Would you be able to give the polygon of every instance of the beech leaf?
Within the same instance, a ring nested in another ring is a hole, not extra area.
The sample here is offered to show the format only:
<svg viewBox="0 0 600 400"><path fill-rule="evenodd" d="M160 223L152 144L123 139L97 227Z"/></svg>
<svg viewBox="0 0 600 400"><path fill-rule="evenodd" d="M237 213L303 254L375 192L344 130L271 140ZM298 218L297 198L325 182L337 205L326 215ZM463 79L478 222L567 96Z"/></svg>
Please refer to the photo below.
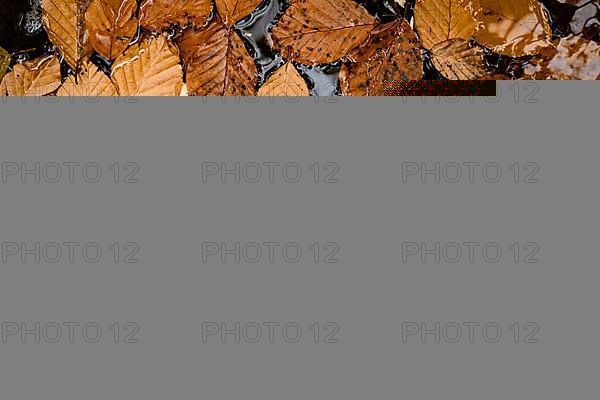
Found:
<svg viewBox="0 0 600 400"><path fill-rule="evenodd" d="M291 62L287 62L275 71L260 88L258 94L260 96L284 96L291 97L308 96L310 94L305 81Z"/></svg>
<svg viewBox="0 0 600 400"><path fill-rule="evenodd" d="M533 54L543 48L551 45L548 39L551 35L551 29L539 1L535 0L480 0L482 9L479 15L483 25L475 37L477 41L495 52L513 57L518 57Z"/></svg>
<svg viewBox="0 0 600 400"><path fill-rule="evenodd" d="M42 6L43 10L42 17L43 24L51 41L59 50L66 61L71 67L75 68L80 59L89 54L91 50L85 25L84 15L85 0L42 0Z"/></svg>
<svg viewBox="0 0 600 400"><path fill-rule="evenodd" d="M224 23L229 26L234 24L250 14L257 6L261 4L262 0L215 0L217 9Z"/></svg>
<svg viewBox="0 0 600 400"><path fill-rule="evenodd" d="M423 74L423 64L420 45L412 29L405 21L397 20L382 25L374 29L368 42L350 55L348 57L349 62L344 64L340 72L340 85L342 94L356 96L386 96L386 85L397 83L401 81L420 80Z"/></svg>
<svg viewBox="0 0 600 400"><path fill-rule="evenodd" d="M52 55L14 65L13 70L5 75L2 86L3 95L8 94L8 96L42 96L53 92L58 89L61 83L60 63L56 57Z"/></svg>
<svg viewBox="0 0 600 400"><path fill-rule="evenodd" d="M236 95L256 95L257 70L253 59L248 52L240 36L231 28L227 26L217 17L207 26L200 29L191 28L184 31L183 35L177 40L186 68L186 79L189 95L211 96Z"/></svg>
<svg viewBox="0 0 600 400"><path fill-rule="evenodd" d="M147 38L140 43L131 47L113 63L111 70L111 78L120 96L178 96L183 84L183 76L177 50L166 38L164 34L156 38Z"/></svg>
<svg viewBox="0 0 600 400"><path fill-rule="evenodd" d="M70 75L57 92L57 96L82 97L117 96L117 91L114 85L110 79L92 63L90 61L82 63L76 77Z"/></svg>
<svg viewBox="0 0 600 400"><path fill-rule="evenodd" d="M187 25L191 22L198 26L202 26L206 21L210 15L212 8L212 4L211 0L145 0L140 7L140 20L143 27L152 31L160 31L168 28L173 24L177 24L183 27Z"/></svg>
<svg viewBox="0 0 600 400"><path fill-rule="evenodd" d="M283 53L289 49L294 60L304 64L319 64L332 62L340 59L345 56L353 49L366 40L377 22L367 11L364 7L352 0L296 0L289 8L281 18L272 31L272 38L276 49Z"/></svg>
<svg viewBox="0 0 600 400"><path fill-rule="evenodd" d="M469 43L462 39L452 39L435 45L431 50L431 61L438 71L447 78L451 80L476 80L487 75L485 68L483 57L483 50L477 47L471 47Z"/></svg>
<svg viewBox="0 0 600 400"><path fill-rule="evenodd" d="M5 74L9 66L11 57L10 55L4 48L0 47L0 81L1 81Z"/></svg>
<svg viewBox="0 0 600 400"><path fill-rule="evenodd" d="M414 8L415 27L421 39L423 47L429 50L437 44L445 41L451 39L459 38L469 40L475 33L478 27L476 14L479 10L479 0L417 0Z"/></svg>
<svg viewBox="0 0 600 400"><path fill-rule="evenodd" d="M90 45L103 57L108 60L113 60L125 50L137 32L138 22L135 15L137 10L137 4L136 0L92 0L85 14L86 24L89 34Z"/></svg>

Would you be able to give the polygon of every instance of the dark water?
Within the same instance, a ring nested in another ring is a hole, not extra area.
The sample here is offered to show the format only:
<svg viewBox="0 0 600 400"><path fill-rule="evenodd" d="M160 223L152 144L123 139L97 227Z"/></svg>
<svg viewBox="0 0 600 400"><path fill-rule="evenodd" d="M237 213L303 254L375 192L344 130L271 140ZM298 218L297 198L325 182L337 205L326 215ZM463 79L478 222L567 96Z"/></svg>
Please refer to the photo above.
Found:
<svg viewBox="0 0 600 400"><path fill-rule="evenodd" d="M13 63L37 57L54 50L41 24L41 0L0 0L0 45L13 55ZM271 73L284 63L280 55L274 52L270 47L267 40L268 34L277 20L290 5L290 0L266 0L247 18L237 23L235 27L244 39L250 52L254 57L259 73L259 84L262 84ZM341 62L323 65L309 66L295 64L306 80L313 95L332 95L339 94L338 83L338 74L341 67ZM405 8L401 7L393 0L356 0L381 22L386 22L403 17L410 21L412 19L415 0L407 0ZM578 8L552 0L541 0L548 14L555 38L571 34L569 23ZM503 73L512 77L518 77L520 68L525 60L489 54L486 58L488 66L496 73ZM431 63L427 54L424 56L424 79L443 79ZM107 72L111 65L97 55L92 56L92 61Z"/></svg>

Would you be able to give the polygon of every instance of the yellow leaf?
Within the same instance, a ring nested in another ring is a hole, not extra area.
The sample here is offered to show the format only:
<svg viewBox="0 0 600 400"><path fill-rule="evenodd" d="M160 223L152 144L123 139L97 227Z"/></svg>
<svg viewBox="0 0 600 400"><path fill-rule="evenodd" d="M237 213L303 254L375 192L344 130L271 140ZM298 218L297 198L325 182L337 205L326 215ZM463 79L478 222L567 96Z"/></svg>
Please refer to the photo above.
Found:
<svg viewBox="0 0 600 400"><path fill-rule="evenodd" d="M257 6L261 4L262 0L215 0L218 12L225 24L229 26L234 24L250 14Z"/></svg>
<svg viewBox="0 0 600 400"><path fill-rule="evenodd" d="M482 9L479 15L483 24L475 38L480 43L498 53L514 57L530 55L540 51L540 49L551 45L548 39L551 35L549 24L539 2L535 0L480 0Z"/></svg>
<svg viewBox="0 0 600 400"><path fill-rule="evenodd" d="M477 20L475 16L479 9L479 0L417 0L414 8L415 27L421 39L423 46L429 50L437 44L445 41L451 39L459 38L469 40L475 33L478 27Z"/></svg>
<svg viewBox="0 0 600 400"><path fill-rule="evenodd" d="M145 0L140 7L140 20L143 27L152 31L160 31L169 28L173 23L183 27L187 25L190 21L197 26L202 26L210 15L212 8L212 4L211 0Z"/></svg>
<svg viewBox="0 0 600 400"><path fill-rule="evenodd" d="M282 52L287 52L288 48L292 50L291 57L298 62L306 64L317 64L333 62L345 56L353 49L366 40L377 22L367 11L364 7L352 0L301 0L293 2L272 31L272 36L276 49Z"/></svg>
<svg viewBox="0 0 600 400"><path fill-rule="evenodd" d="M309 92L305 81L291 62L287 62L273 73L261 87L258 93L259 96L285 96L290 97L309 96Z"/></svg>
<svg viewBox="0 0 600 400"><path fill-rule="evenodd" d="M183 82L183 76L177 50L166 38L164 34L156 38L147 38L140 43L131 47L115 61L111 69L111 78L120 96L179 96Z"/></svg>
<svg viewBox="0 0 600 400"><path fill-rule="evenodd" d="M85 15L86 24L89 34L89 39L92 46L101 56L108 60L113 60L125 50L137 32L138 22L135 15L137 10L137 4L136 0L92 0L88 9Z"/></svg>
<svg viewBox="0 0 600 400"><path fill-rule="evenodd" d="M3 90L10 96L42 96L53 92L58 89L61 83L60 63L55 56L47 56L38 59L14 65L13 70L6 75L3 80Z"/></svg>
<svg viewBox="0 0 600 400"><path fill-rule="evenodd" d="M91 50L86 29L84 20L85 8L84 0L42 0L43 13L42 16L42 21L52 43L58 48L65 59L71 67L75 68L80 59L89 54Z"/></svg>
<svg viewBox="0 0 600 400"><path fill-rule="evenodd" d="M186 68L186 78L189 94L199 96L219 96L256 95L257 70L253 59L246 49L242 40L234 30L226 26L219 18L215 18L209 25L200 29L186 29L177 43L181 51Z"/></svg>
<svg viewBox="0 0 600 400"><path fill-rule="evenodd" d="M57 96L82 97L116 96L117 92L115 87L109 78L93 64L89 61L82 64L76 78L73 75L68 78L57 92Z"/></svg>
<svg viewBox="0 0 600 400"><path fill-rule="evenodd" d="M462 39L452 39L435 45L431 50L431 60L436 69L447 78L451 80L475 80L485 76L486 74L483 58L483 51L477 47L471 47L468 42Z"/></svg>

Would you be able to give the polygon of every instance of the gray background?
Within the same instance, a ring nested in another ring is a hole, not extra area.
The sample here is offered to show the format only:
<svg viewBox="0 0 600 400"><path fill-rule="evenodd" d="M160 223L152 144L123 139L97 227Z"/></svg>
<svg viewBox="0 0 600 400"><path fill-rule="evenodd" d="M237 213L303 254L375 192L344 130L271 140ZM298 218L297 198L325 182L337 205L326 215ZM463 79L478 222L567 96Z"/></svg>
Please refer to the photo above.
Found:
<svg viewBox="0 0 600 400"><path fill-rule="evenodd" d="M136 162L141 166L139 184L89 183L23 184L13 181L0 185L0 241L57 241L138 242L140 264L113 264L108 255L99 264L0 263L0 320L20 322L99 322L102 326L133 321L140 325L139 344L114 344L107 329L100 343L20 343L17 337L0 344L0 399L74 399L409 399L413 400L596 399L599 391L598 248L599 233L598 190L600 179L597 88L592 82L581 85L556 83L539 86L538 103L526 103L504 84L502 97L491 103L479 99L472 103L413 99L346 99L328 103L313 98L294 103L261 101L257 103L193 99L146 99L130 105L107 100L97 103L56 103L13 100L0 104L0 161L81 162ZM202 241L271 241L303 243L335 241L340 245L340 264L313 264L308 253L299 264L201 263ZM401 242L472 241L505 243L534 241L540 245L539 264L513 264L508 253L496 264L401 263ZM314 184L308 176L299 183L220 184L214 179L202 184L201 167L203 161L297 162L306 167L317 161L338 163L340 184ZM497 162L506 167L517 161L538 163L540 184L514 184L508 176L499 183L420 184L415 180L402 184L401 167L403 162ZM504 329L516 321L538 323L540 343L512 343L512 333L505 329L500 343L490 344L477 338L475 343L421 343L416 337L402 344L401 322L498 322ZM297 322L303 327L333 321L339 325L338 344L312 343L312 333L305 328L301 342L220 343L215 337L202 344L201 322Z"/></svg>

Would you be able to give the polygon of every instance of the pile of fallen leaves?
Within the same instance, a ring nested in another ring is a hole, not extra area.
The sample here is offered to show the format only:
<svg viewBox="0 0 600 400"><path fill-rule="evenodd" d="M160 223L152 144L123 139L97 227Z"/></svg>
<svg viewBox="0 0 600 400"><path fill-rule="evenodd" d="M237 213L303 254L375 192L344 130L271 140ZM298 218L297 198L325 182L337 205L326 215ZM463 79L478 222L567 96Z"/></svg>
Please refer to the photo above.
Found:
<svg viewBox="0 0 600 400"><path fill-rule="evenodd" d="M41 21L54 48L42 57L17 60L0 47L0 95L19 96L32 95L85 96L274 95L307 96L313 83L302 67L330 64L339 75L339 93L346 95L384 95L390 83L426 79L473 80L508 79L600 79L600 46L598 42L600 7L597 0L393 0L371 1L339 0L295 0L284 2L265 35L266 46L278 59L276 67L266 71L258 61L257 49L238 27L240 21L251 21L277 0L102 0L41 0Z"/></svg>

